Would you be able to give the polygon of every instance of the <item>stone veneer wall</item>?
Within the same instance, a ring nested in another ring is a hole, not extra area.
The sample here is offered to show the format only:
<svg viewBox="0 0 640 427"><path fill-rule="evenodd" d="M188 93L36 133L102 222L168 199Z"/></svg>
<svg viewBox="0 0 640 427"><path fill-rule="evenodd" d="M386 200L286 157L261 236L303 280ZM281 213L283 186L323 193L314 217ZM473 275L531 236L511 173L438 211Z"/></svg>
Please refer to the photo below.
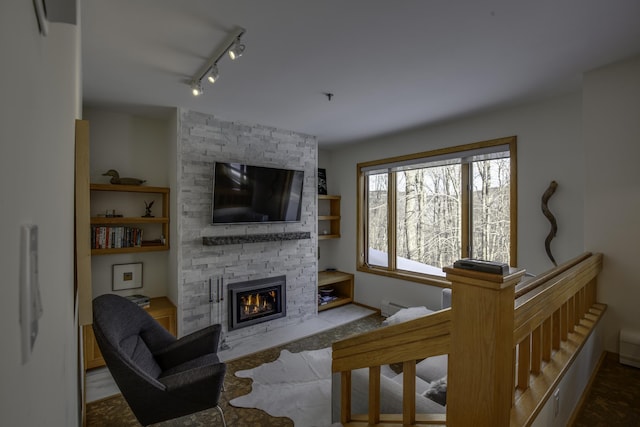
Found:
<svg viewBox="0 0 640 427"><path fill-rule="evenodd" d="M316 206L317 142L315 137L269 127L222 121L210 115L180 108L179 112L177 157L178 167L177 187L174 191L179 212L172 214L178 228L178 259L179 303L178 322L180 335L188 334L214 323L222 323L226 342L232 346L234 341L273 329L298 323L317 314L317 211ZM214 161L239 162L253 165L305 170L301 222L281 224L211 225L212 177ZM287 317L228 332L227 283L287 275ZM210 246L203 245L203 237L245 236L284 233L310 233L310 238L297 240L269 241ZM215 294L218 278L224 281L224 300L217 304L218 296L214 294L214 303L209 302L209 279Z"/></svg>

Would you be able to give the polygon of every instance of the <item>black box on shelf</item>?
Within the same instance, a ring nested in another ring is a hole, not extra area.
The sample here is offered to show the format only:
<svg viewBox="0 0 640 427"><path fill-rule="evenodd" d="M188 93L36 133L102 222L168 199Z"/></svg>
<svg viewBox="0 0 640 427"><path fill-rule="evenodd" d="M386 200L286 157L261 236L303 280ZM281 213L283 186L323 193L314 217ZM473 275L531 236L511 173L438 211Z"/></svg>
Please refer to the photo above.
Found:
<svg viewBox="0 0 640 427"><path fill-rule="evenodd" d="M454 262L454 268L457 268L482 272L494 274L501 274L503 275L509 273L509 268L508 264L504 263L483 260L477 259L463 258Z"/></svg>

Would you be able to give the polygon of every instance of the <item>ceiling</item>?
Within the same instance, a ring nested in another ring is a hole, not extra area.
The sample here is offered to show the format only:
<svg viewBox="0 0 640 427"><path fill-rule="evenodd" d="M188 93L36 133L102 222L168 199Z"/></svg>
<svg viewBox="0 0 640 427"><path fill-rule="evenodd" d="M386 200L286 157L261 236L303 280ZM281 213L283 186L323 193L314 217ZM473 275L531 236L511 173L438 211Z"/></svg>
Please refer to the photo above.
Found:
<svg viewBox="0 0 640 427"><path fill-rule="evenodd" d="M81 0L83 95L85 106L113 109L147 115L165 112L172 107L181 107L212 114L223 120L266 125L317 136L321 149L499 108L579 90L581 73L640 53L640 1L634 0L313 0ZM219 63L221 78L214 86L206 83L204 95L192 97L188 83L238 26L245 28L245 54L234 62L225 56ZM325 93L335 94L330 101Z"/></svg>

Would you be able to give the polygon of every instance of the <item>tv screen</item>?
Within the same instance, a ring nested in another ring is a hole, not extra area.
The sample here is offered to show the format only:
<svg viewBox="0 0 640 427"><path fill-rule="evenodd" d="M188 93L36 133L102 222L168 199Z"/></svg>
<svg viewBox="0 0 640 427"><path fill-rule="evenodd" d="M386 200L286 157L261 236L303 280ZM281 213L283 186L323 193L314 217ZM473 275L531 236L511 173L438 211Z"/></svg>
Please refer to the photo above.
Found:
<svg viewBox="0 0 640 427"><path fill-rule="evenodd" d="M213 178L213 205L212 224L249 223L280 222L291 222L300 221L304 171L255 166L238 163L215 162Z"/></svg>

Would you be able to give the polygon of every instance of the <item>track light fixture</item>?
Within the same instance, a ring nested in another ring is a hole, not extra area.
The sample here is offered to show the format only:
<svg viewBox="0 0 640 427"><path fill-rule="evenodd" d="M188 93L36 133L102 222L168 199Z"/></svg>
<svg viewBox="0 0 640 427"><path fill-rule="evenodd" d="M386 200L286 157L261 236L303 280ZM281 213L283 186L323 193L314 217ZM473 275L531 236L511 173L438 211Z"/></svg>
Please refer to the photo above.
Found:
<svg viewBox="0 0 640 427"><path fill-rule="evenodd" d="M245 49L245 45L241 43L241 41L239 37L238 37L235 42L230 48L228 51L229 57L233 60L234 60L240 57L243 53Z"/></svg>
<svg viewBox="0 0 640 427"><path fill-rule="evenodd" d="M238 27L225 41L224 43L203 66L193 78L191 82L191 88L193 96L198 96L203 93L202 80L206 77L209 82L213 83L218 80L219 75L218 63L226 53L233 61L243 55L246 46L241 41L241 36L245 33L245 29Z"/></svg>
<svg viewBox="0 0 640 427"><path fill-rule="evenodd" d="M207 78L209 82L213 84L214 83L218 80L219 76L219 71L216 63L211 68L208 74Z"/></svg>
<svg viewBox="0 0 640 427"><path fill-rule="evenodd" d="M198 96L204 93L202 85L200 81L193 81L191 85L192 94L195 96Z"/></svg>

